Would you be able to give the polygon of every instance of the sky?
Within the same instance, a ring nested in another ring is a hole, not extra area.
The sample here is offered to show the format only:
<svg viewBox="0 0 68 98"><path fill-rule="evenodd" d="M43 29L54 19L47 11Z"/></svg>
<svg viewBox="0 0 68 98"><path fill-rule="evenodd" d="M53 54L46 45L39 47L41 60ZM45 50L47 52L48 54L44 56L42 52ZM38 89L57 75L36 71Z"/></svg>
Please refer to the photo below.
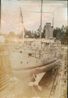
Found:
<svg viewBox="0 0 68 98"><path fill-rule="evenodd" d="M6 33L13 32L20 33L22 29L21 18L20 13L20 9L21 7L23 18L23 20L24 24L23 22L24 27L28 30L34 31L38 29L40 24L40 12L41 4L40 0L2 0L1 3L1 32ZM47 22L51 22L51 24L54 16L54 27L61 27L63 25L67 25L67 1L49 1L43 0L43 6L42 21L43 26L42 24L43 27L46 23Z"/></svg>

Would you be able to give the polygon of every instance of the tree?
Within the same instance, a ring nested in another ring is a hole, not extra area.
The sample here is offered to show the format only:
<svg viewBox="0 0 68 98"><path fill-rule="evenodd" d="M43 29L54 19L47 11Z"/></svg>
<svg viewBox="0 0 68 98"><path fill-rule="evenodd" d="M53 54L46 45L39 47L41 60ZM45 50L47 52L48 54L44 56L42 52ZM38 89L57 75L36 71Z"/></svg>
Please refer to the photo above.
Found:
<svg viewBox="0 0 68 98"><path fill-rule="evenodd" d="M64 37L62 38L61 43L67 45L68 43L68 26L66 26L65 29Z"/></svg>
<svg viewBox="0 0 68 98"><path fill-rule="evenodd" d="M54 37L59 40L62 40L64 36L64 32L65 33L63 28L57 28L55 29L54 29L53 33L53 37Z"/></svg>

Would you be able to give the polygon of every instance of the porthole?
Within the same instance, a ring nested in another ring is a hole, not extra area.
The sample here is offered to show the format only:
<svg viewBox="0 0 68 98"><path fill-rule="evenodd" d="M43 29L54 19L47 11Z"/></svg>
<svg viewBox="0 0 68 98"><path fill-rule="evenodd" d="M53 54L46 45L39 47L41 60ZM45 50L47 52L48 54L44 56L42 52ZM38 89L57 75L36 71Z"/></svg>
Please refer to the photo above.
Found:
<svg viewBox="0 0 68 98"><path fill-rule="evenodd" d="M23 64L22 60L20 63L21 64Z"/></svg>
<svg viewBox="0 0 68 98"><path fill-rule="evenodd" d="M22 51L19 52L22 53Z"/></svg>
<svg viewBox="0 0 68 98"><path fill-rule="evenodd" d="M32 53L28 53L29 56L32 56Z"/></svg>

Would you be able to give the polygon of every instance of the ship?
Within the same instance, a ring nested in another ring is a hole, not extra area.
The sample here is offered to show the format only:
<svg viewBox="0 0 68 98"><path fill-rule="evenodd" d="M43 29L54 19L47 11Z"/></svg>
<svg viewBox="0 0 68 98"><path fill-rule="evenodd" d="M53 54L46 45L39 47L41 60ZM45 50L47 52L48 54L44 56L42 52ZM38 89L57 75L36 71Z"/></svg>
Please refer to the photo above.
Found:
<svg viewBox="0 0 68 98"><path fill-rule="evenodd" d="M28 86L37 86L38 89L41 90L41 88L39 84L42 79L47 72L51 70L52 70L60 65L61 65L61 61L60 57L61 53L61 42L57 40L56 40L51 36L50 35L48 36L47 34L46 38L41 38L42 24L42 3L44 2L41 2L41 11L40 26L40 38L36 39L37 38L26 38L24 37L25 33L23 28L22 31L21 35L22 33L22 35L18 37L14 37L13 39L13 35L10 39L10 37L8 37L10 41L7 42L6 40L5 43L8 48L10 62L12 67L13 73L19 76L19 78L27 79L26 84L28 84ZM22 19L21 23L23 27L23 17L21 8L20 7L20 11L21 21ZM51 25L52 24L48 23L46 24L47 28L48 26L51 27ZM48 31L46 32L50 32L52 31ZM7 40L7 37L6 38ZM50 38L51 37L53 38Z"/></svg>

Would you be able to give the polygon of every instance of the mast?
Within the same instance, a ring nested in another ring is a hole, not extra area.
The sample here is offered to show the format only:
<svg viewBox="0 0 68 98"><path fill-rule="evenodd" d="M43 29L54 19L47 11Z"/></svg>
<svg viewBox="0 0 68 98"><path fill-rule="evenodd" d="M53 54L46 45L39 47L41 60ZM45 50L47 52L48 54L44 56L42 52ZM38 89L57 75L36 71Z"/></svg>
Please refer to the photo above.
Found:
<svg viewBox="0 0 68 98"><path fill-rule="evenodd" d="M52 25L54 28L54 13L53 16L52 21Z"/></svg>
<svg viewBox="0 0 68 98"><path fill-rule="evenodd" d="M42 26L42 10L43 6L42 8L43 4L43 0L41 0L41 6L40 13L41 11L40 16L40 38L41 38Z"/></svg>
<svg viewBox="0 0 68 98"><path fill-rule="evenodd" d="M21 7L20 10L20 16L22 28L22 32L21 30L22 36L20 37L23 37L23 42L24 40L24 25L22 12Z"/></svg>
<svg viewBox="0 0 68 98"><path fill-rule="evenodd" d="M23 17L21 8L20 6L20 12L21 22L23 25Z"/></svg>

